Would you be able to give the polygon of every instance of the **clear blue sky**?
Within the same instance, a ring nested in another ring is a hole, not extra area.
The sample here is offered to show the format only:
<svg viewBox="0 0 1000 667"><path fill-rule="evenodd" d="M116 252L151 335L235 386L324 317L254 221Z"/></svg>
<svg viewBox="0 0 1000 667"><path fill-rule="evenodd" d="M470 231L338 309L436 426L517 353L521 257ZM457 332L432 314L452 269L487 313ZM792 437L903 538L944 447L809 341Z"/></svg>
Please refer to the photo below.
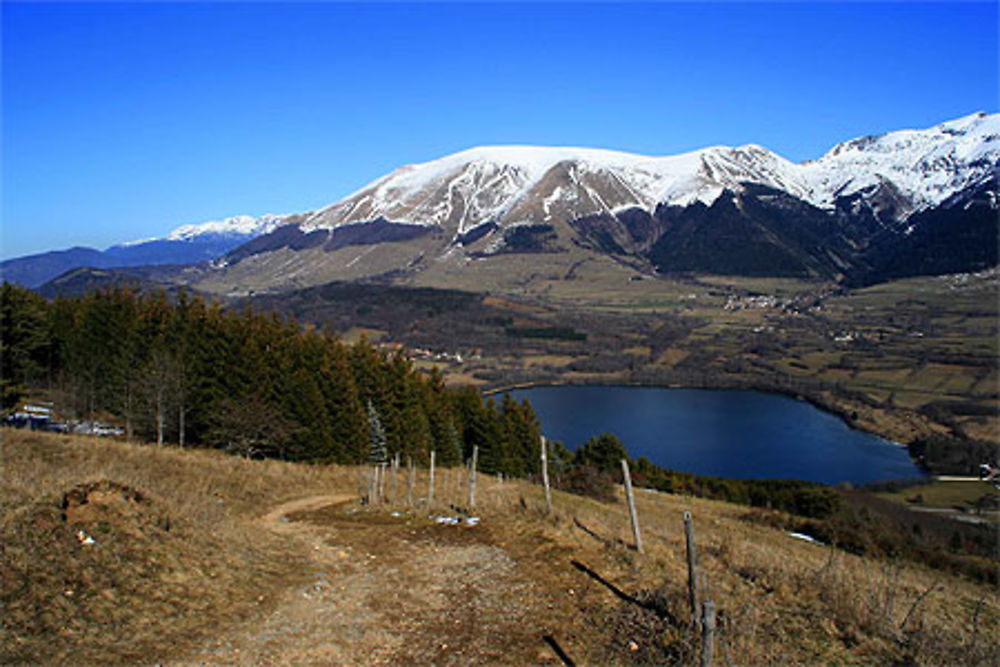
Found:
<svg viewBox="0 0 1000 667"><path fill-rule="evenodd" d="M176 226L239 214L288 213L324 206L403 163L423 161L476 145L506 143L591 146L666 155L714 144L759 143L795 161L817 157L841 139L907 127L925 127L979 110L998 109L998 12L996 3L788 4L426 4L422 5L280 4L4 4L2 30L3 258L79 244L102 248L115 242L164 234Z"/></svg>

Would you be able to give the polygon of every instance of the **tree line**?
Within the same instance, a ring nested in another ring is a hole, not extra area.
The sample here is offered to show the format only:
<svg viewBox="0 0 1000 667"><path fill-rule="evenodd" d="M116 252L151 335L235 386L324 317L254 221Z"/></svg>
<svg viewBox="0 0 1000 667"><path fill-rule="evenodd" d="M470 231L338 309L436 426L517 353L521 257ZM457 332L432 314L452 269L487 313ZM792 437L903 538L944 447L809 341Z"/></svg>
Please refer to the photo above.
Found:
<svg viewBox="0 0 1000 667"><path fill-rule="evenodd" d="M629 463L633 484L638 487L649 488L672 494L688 495L745 505L779 510L804 517L821 518L832 516L840 510L842 504L840 495L834 488L824 484L799 480L735 479L701 475L673 470L654 464L645 457L633 460L619 439L614 434L604 433L589 439L572 453L558 442L552 444L555 486L570 492L608 501L614 500L617 496L614 485L622 483L621 461L625 458Z"/></svg>
<svg viewBox="0 0 1000 667"><path fill-rule="evenodd" d="M529 402L519 403L508 396L484 399L474 388L448 389L438 371L420 372L403 352L381 350L365 340L349 345L331 335L274 314L228 308L183 291L170 299L165 293L140 293L126 287L110 287L79 297L47 299L7 282L0 287L0 388L4 410L15 408L26 396L51 398L58 413L68 418L112 420L123 426L126 438L212 447L243 455L310 462L357 463L400 454L424 465L434 449L440 465L454 465L469 457L474 446L479 446L480 471L524 477L537 472L540 424Z"/></svg>

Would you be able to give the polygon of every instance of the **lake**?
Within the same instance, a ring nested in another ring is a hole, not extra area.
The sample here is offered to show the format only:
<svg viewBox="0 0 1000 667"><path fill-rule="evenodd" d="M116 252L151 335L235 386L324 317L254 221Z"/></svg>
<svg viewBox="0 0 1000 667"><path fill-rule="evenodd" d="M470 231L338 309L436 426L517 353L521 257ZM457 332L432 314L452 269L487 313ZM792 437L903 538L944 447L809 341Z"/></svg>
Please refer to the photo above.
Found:
<svg viewBox="0 0 1000 667"><path fill-rule="evenodd" d="M920 477L923 473L910 459L905 448L877 437L848 427L838 416L822 411L808 403L784 396L750 391L611 386L558 386L523 389L509 392L519 400L528 398L540 418L545 435L574 449L591 437L607 431L619 437L633 458L644 456L658 465L680 471L731 478L789 478L828 483L849 482L854 483Z"/></svg>

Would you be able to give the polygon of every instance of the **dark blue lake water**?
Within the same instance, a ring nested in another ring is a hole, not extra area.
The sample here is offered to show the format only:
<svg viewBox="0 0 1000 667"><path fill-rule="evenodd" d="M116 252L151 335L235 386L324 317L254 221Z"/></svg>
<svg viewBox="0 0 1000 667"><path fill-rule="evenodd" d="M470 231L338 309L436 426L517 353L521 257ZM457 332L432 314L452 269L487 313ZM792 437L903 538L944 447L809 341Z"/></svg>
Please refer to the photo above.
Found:
<svg viewBox="0 0 1000 667"><path fill-rule="evenodd" d="M866 433L850 429L842 420L807 403L783 396L751 391L740 391L608 386L562 386L529 388L510 392L517 400L528 398L541 420L545 435L574 449L591 437L607 431L618 436L634 458L644 456L654 463L674 470L732 478L788 478L830 483L846 481L854 483L919 477L923 475L902 447Z"/></svg>

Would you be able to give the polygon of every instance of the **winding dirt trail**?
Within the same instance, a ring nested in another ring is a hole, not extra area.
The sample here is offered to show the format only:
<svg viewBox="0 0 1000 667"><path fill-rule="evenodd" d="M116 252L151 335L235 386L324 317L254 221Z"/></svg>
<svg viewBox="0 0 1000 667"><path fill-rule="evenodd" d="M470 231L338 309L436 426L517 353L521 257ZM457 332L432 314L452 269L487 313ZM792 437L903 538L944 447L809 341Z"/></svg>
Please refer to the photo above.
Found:
<svg viewBox="0 0 1000 667"><path fill-rule="evenodd" d="M290 541L290 548L309 553L305 582L278 592L279 601L259 618L224 636L177 664L193 665L476 664L562 664L543 640L544 618L551 616L558 593L537 579L537 563L522 563L505 548L488 521L474 527L441 525L429 522L425 515L360 508L349 496L306 497L276 507L260 518L260 525Z"/></svg>

